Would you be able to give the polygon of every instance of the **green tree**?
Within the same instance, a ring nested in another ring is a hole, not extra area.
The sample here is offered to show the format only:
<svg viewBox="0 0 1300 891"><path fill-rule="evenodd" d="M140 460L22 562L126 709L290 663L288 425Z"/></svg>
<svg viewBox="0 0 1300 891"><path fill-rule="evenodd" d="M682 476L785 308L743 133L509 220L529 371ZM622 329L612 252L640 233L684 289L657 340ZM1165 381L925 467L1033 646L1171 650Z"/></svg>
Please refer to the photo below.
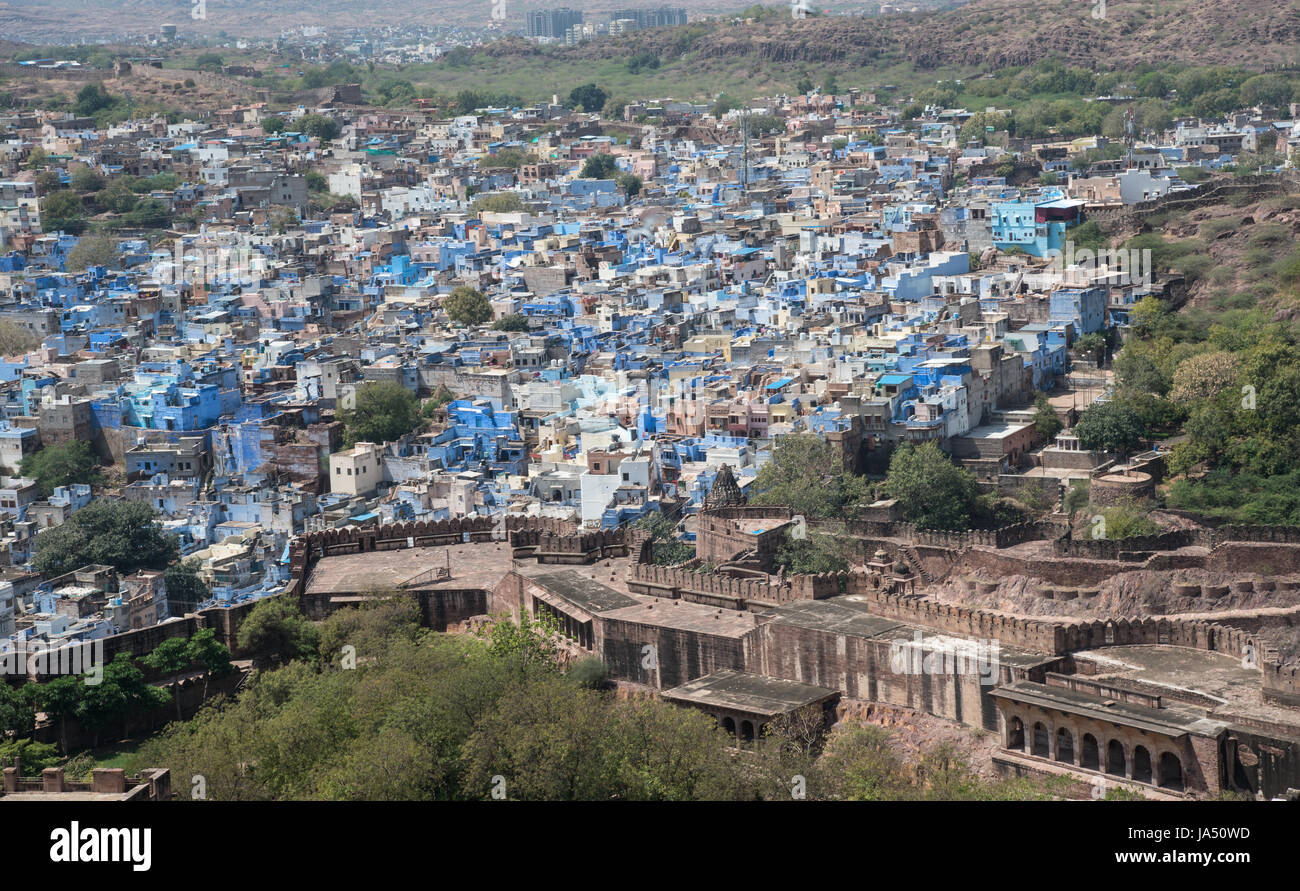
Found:
<svg viewBox="0 0 1300 891"><path fill-rule="evenodd" d="M974 478L969 472L954 465L933 441L918 446L908 443L901 444L892 455L884 485L885 491L898 501L906 520L923 529L961 531L969 528L977 506L978 487Z"/></svg>
<svg viewBox="0 0 1300 891"><path fill-rule="evenodd" d="M35 694L35 701L38 708L59 725L60 749L64 754L68 754L67 719L76 717L84 694L87 688L82 678L71 675L61 675L44 684L38 685Z"/></svg>
<svg viewBox="0 0 1300 891"><path fill-rule="evenodd" d="M280 133L286 129L287 123L285 119L278 115L272 115L261 119L260 124L264 132L271 134L276 134Z"/></svg>
<svg viewBox="0 0 1300 891"><path fill-rule="evenodd" d="M105 181L103 177L91 167L80 167L70 175L70 188L80 192L98 191L104 187Z"/></svg>
<svg viewBox="0 0 1300 891"><path fill-rule="evenodd" d="M615 176L615 181L619 187L623 189L627 194L628 198L632 198L639 194L642 188L643 184L641 179L633 174L625 172L621 172Z"/></svg>
<svg viewBox="0 0 1300 891"><path fill-rule="evenodd" d="M681 540L678 536L676 524L658 511L648 513L637 520L633 527L645 530L649 533L649 539L651 550L651 561L658 565L676 565L692 559L695 555L695 550L691 545Z"/></svg>
<svg viewBox="0 0 1300 891"><path fill-rule="evenodd" d="M129 177L117 177L112 180L105 189L96 194L95 203L99 208L119 214L123 214L133 210L139 200L138 196L132 187L133 179Z"/></svg>
<svg viewBox="0 0 1300 891"><path fill-rule="evenodd" d="M601 658L593 655L581 658L572 665L566 673L566 677L572 682L582 687L595 690L603 689L608 679L608 668Z"/></svg>
<svg viewBox="0 0 1300 891"><path fill-rule="evenodd" d="M100 83L90 83L81 88L76 95L76 99L74 108L77 115L85 117L93 115L114 105L114 98L104 88Z"/></svg>
<svg viewBox="0 0 1300 891"><path fill-rule="evenodd" d="M584 162L580 175L583 179L608 179L613 177L618 171L616 160L612 155L605 153L595 153Z"/></svg>
<svg viewBox="0 0 1300 891"><path fill-rule="evenodd" d="M1100 332L1091 332L1077 338L1072 346L1078 356L1089 357L1099 365L1104 354L1107 343L1106 336Z"/></svg>
<svg viewBox="0 0 1300 891"><path fill-rule="evenodd" d="M98 460L87 442L79 440L70 441L45 447L23 458L20 471L24 477L35 480L40 494L48 498L57 487L80 483L94 485L102 484L103 479Z"/></svg>
<svg viewBox="0 0 1300 891"><path fill-rule="evenodd" d="M175 676L192 665L192 661L186 639L175 637L164 641L141 659L142 664L147 668L168 678L171 683L172 695L178 720L182 719L179 679Z"/></svg>
<svg viewBox="0 0 1300 891"><path fill-rule="evenodd" d="M600 112L603 108L608 97L607 93L592 83L588 83L575 88L570 92L569 101L573 106L587 112Z"/></svg>
<svg viewBox="0 0 1300 891"><path fill-rule="evenodd" d="M26 736L32 733L35 727L36 697L37 684L26 683L16 688L6 683L0 683L0 739L10 733L19 737Z"/></svg>
<svg viewBox="0 0 1300 891"><path fill-rule="evenodd" d="M486 168L504 168L517 169L526 164L536 163L537 159L535 155L525 150L516 148L506 148L480 160L480 166Z"/></svg>
<svg viewBox="0 0 1300 891"><path fill-rule="evenodd" d="M128 725L132 715L147 713L165 704L168 698L166 692L145 682L143 674L128 653L119 653L103 668L103 676L98 684L86 684L80 679L85 689L76 710L76 716L83 726L92 731L92 747L98 747L101 731L119 722ZM125 726L123 735L129 735L129 725Z"/></svg>
<svg viewBox="0 0 1300 891"><path fill-rule="evenodd" d="M794 434L781 437L774 447L771 460L762 467L752 487L758 494L751 499L755 504L786 505L797 515L808 517L836 517L851 514L859 507L871 502L871 490L864 477L849 472L844 466L842 458L826 440L811 434Z"/></svg>
<svg viewBox="0 0 1300 891"><path fill-rule="evenodd" d="M187 650L186 654L191 663L200 666L208 676L220 678L229 674L234 670L229 649L216 638L215 631L211 628L203 628L195 632L186 643Z"/></svg>
<svg viewBox="0 0 1300 891"><path fill-rule="evenodd" d="M1038 393L1035 398L1034 426L1039 439L1049 444L1053 443L1057 434L1063 428L1063 424L1045 393Z"/></svg>
<svg viewBox="0 0 1300 891"><path fill-rule="evenodd" d="M823 757L818 765L814 788L823 789L825 797L841 800L862 801L888 801L904 798L907 790L907 782L900 756L890 744L888 731L878 727L868 726L838 731L828 740Z"/></svg>
<svg viewBox="0 0 1300 891"><path fill-rule="evenodd" d="M1258 105L1285 108L1292 98L1293 90L1291 83L1286 78L1276 74L1261 74L1246 79L1240 86L1240 99L1242 104L1249 106Z"/></svg>
<svg viewBox="0 0 1300 891"><path fill-rule="evenodd" d="M518 194L511 192L503 192L479 197L472 203L472 210L476 213L490 212L495 213L517 213L523 210L523 202Z"/></svg>
<svg viewBox="0 0 1300 891"><path fill-rule="evenodd" d="M529 325L527 316L517 313L504 316L494 322L491 327L495 330L519 333L529 331Z"/></svg>
<svg viewBox="0 0 1300 891"><path fill-rule="evenodd" d="M517 622L507 614L495 615L490 622L480 627L477 633L486 642L490 656L504 660L518 674L535 675L537 671L549 672L555 668L558 653L557 636L558 621L546 614L530 615L522 613Z"/></svg>
<svg viewBox="0 0 1300 891"><path fill-rule="evenodd" d="M381 381L366 383L356 389L354 407L341 410L337 415L344 425L345 442L350 446L358 442L385 443L396 440L418 428L421 424L418 396L395 382Z"/></svg>
<svg viewBox="0 0 1300 891"><path fill-rule="evenodd" d="M311 137L317 138L324 142L332 140L338 137L341 131L339 124L333 118L320 114L312 113L301 116L297 121L295 125L297 129Z"/></svg>
<svg viewBox="0 0 1300 891"><path fill-rule="evenodd" d="M787 572L797 574L810 574L844 572L849 569L849 559L853 551L852 543L845 544L833 536L817 533L811 533L802 538L789 537L779 546L775 558L776 565L785 567Z"/></svg>
<svg viewBox="0 0 1300 891"><path fill-rule="evenodd" d="M307 659L317 652L318 630L305 618L291 599L283 597L268 597L257 604L240 625L237 634L237 644L240 651L252 654L257 661L277 665L296 659Z"/></svg>
<svg viewBox="0 0 1300 891"><path fill-rule="evenodd" d="M132 209L123 215L123 222L132 227L146 229L159 229L168 227L171 223L171 213L166 204L159 199L147 198L138 201Z"/></svg>
<svg viewBox="0 0 1300 891"><path fill-rule="evenodd" d="M47 232L62 231L69 234L79 235L86 230L85 208L79 195L71 191L57 191L45 196L41 201L41 221L43 230Z"/></svg>
<svg viewBox="0 0 1300 891"><path fill-rule="evenodd" d="M0 356L12 356L24 354L39 346L40 340L27 330L10 321L0 319Z"/></svg>
<svg viewBox="0 0 1300 891"><path fill-rule="evenodd" d="M744 103L740 100L725 93L721 93L717 98L711 110L712 115L716 118L721 119L730 111L744 107Z"/></svg>
<svg viewBox="0 0 1300 891"><path fill-rule="evenodd" d="M118 254L116 242L113 238L105 236L82 236L69 252L65 260L65 270L72 272L83 271L94 266L110 266L116 261Z"/></svg>
<svg viewBox="0 0 1300 891"><path fill-rule="evenodd" d="M164 584L166 589L169 612L173 615L183 615L194 610L202 603L211 597L211 590L199 575L200 561L196 559L175 562L168 566L164 572Z"/></svg>
<svg viewBox="0 0 1300 891"><path fill-rule="evenodd" d="M58 766L62 759L55 745L35 741L31 739L18 738L6 739L0 737L0 764L12 764L16 758L20 763L23 776L39 776L45 768ZM36 686L34 683L25 686Z"/></svg>
<svg viewBox="0 0 1300 891"><path fill-rule="evenodd" d="M219 72L223 66L224 61L221 55L209 52L198 55L194 62L195 68L199 70L205 70Z"/></svg>
<svg viewBox="0 0 1300 891"><path fill-rule="evenodd" d="M438 388L430 399L426 400L421 409L421 415L425 418L432 418L439 409L456 399L456 397L444 384L439 384Z"/></svg>
<svg viewBox="0 0 1300 891"><path fill-rule="evenodd" d="M452 322L469 326L481 325L492 319L493 310L490 303L482 293L475 289L462 285L455 288L444 301L443 307Z"/></svg>
<svg viewBox="0 0 1300 891"><path fill-rule="evenodd" d="M1146 431L1139 414L1130 407L1122 403L1113 401L1091 405L1082 413L1074 429L1083 447L1090 450L1101 450L1118 453L1123 458L1136 448Z"/></svg>
<svg viewBox="0 0 1300 891"><path fill-rule="evenodd" d="M97 500L77 511L61 525L42 531L37 535L33 562L38 571L48 577L60 575L90 564L111 565L120 572L129 574L141 569L162 569L175 559L179 550L175 537L164 532L153 509L144 503Z"/></svg>

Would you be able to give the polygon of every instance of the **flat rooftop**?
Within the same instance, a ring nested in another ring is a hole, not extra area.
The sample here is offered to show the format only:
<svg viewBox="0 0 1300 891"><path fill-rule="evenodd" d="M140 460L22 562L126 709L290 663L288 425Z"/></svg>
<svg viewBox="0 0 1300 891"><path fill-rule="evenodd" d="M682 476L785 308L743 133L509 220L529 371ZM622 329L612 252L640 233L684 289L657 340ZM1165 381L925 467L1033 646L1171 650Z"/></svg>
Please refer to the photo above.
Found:
<svg viewBox="0 0 1300 891"><path fill-rule="evenodd" d="M725 609L674 599L658 599L638 596L636 605L602 613L602 619L628 622L723 637L740 638L757 626L760 620L755 613Z"/></svg>
<svg viewBox="0 0 1300 891"><path fill-rule="evenodd" d="M1214 736L1225 727L1224 722L1210 719L1198 710L1184 707L1172 707L1154 708L1133 703L1104 699L1092 693L1045 685L1025 680L1020 680L992 690L993 696L1048 709L1063 711L1103 721L1175 737L1190 733L1205 736Z"/></svg>
<svg viewBox="0 0 1300 891"><path fill-rule="evenodd" d="M789 680L759 676L732 670L720 670L663 692L663 698L704 706L718 707L770 717L788 713L804 706L819 702L839 694L837 690L804 684Z"/></svg>
<svg viewBox="0 0 1300 891"><path fill-rule="evenodd" d="M445 580L420 584L420 588L460 590L492 590L512 568L509 544L493 542L369 552L324 557L315 564L305 586L306 594L363 594L395 590L404 583L438 567L450 567L451 577Z"/></svg>
<svg viewBox="0 0 1300 891"><path fill-rule="evenodd" d="M797 601L779 606L767 614L771 622L853 637L914 643L918 634L926 646L949 648L958 655L969 650L974 638L950 633L897 619L877 615L871 612L869 601L856 595L842 595L822 600ZM1053 661L1055 657L1018 648L999 645L996 658L999 662L1026 668Z"/></svg>
<svg viewBox="0 0 1300 891"><path fill-rule="evenodd" d="M975 427L962 436L971 439L1001 439L1019 432L1032 425L1028 423L992 423Z"/></svg>
<svg viewBox="0 0 1300 891"><path fill-rule="evenodd" d="M529 578L551 592L593 614L639 605L636 598L603 584L595 579L573 570L560 570L533 575Z"/></svg>

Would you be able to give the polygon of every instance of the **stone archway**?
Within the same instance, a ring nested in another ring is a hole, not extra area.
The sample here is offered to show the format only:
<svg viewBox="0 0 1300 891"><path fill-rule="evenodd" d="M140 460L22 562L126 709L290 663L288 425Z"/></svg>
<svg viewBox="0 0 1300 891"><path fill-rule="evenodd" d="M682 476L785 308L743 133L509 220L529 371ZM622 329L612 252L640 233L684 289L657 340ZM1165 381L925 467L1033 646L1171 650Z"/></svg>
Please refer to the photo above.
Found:
<svg viewBox="0 0 1300 891"><path fill-rule="evenodd" d="M1112 775L1121 776L1127 776L1127 757L1122 743L1116 739L1111 739L1107 746L1105 772Z"/></svg>
<svg viewBox="0 0 1300 891"><path fill-rule="evenodd" d="M1135 746L1133 754L1133 770L1132 779L1138 782L1149 783L1153 782L1152 762L1149 750L1142 746Z"/></svg>
<svg viewBox="0 0 1300 891"><path fill-rule="evenodd" d="M1041 722L1037 722L1033 725L1032 754L1038 757L1049 757L1050 747L1050 734L1047 727Z"/></svg>
<svg viewBox="0 0 1300 891"><path fill-rule="evenodd" d="M1081 737L1080 754L1080 766L1087 769L1100 770L1100 752L1098 742L1095 736L1090 733L1086 733Z"/></svg>
<svg viewBox="0 0 1300 891"><path fill-rule="evenodd" d="M1022 720L1018 717L1012 717L1009 722L1008 728L1006 749L1023 750L1025 741L1025 732Z"/></svg>
<svg viewBox="0 0 1300 891"><path fill-rule="evenodd" d="M734 719L728 716L722 719L721 724L723 731L733 738L736 736L736 723Z"/></svg>
<svg viewBox="0 0 1300 891"><path fill-rule="evenodd" d="M1074 763L1075 757L1073 734L1066 728L1063 727L1058 729L1056 736L1056 760L1059 762L1070 763Z"/></svg>
<svg viewBox="0 0 1300 891"><path fill-rule="evenodd" d="M742 743L748 743L753 741L755 737L755 731L753 723L747 719L740 722L740 735Z"/></svg>
<svg viewBox="0 0 1300 891"><path fill-rule="evenodd" d="M1184 780L1181 762L1177 755L1170 752L1165 752L1160 755L1159 768L1159 787L1179 791L1184 790Z"/></svg>

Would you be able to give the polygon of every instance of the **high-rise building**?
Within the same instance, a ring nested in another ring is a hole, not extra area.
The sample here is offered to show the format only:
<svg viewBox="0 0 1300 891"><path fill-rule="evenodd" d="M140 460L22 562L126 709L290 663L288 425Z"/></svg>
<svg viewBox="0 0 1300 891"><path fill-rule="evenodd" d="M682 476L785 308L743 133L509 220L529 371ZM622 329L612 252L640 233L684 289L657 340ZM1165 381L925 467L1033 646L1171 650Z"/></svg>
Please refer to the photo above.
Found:
<svg viewBox="0 0 1300 891"><path fill-rule="evenodd" d="M527 35L532 38L563 38L568 30L583 23L584 19L582 11L566 8L530 11L527 15Z"/></svg>
<svg viewBox="0 0 1300 891"><path fill-rule="evenodd" d="M635 21L637 29L683 25L687 24L687 14L685 8L679 8L665 6L657 8L615 10L609 14L611 21L630 20Z"/></svg>

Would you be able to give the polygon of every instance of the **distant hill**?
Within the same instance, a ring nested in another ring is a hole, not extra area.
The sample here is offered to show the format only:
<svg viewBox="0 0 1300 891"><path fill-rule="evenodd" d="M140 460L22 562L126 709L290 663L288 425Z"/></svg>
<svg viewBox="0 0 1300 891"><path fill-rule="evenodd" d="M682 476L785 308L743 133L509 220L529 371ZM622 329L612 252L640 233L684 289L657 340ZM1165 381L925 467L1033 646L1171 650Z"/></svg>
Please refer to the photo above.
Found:
<svg viewBox="0 0 1300 891"><path fill-rule="evenodd" d="M887 78L946 71L962 76L1054 58L1094 70L1132 69L1144 63L1241 66L1258 70L1300 65L1300 0L976 0L954 7L959 0L916 0L926 11L870 16L831 15L792 20L787 2L770 3L762 22L737 22L729 18L589 40L576 46L541 46L517 36L503 36L477 49L471 59L409 69L406 77L444 91L484 90L535 98L566 92L578 83L592 79L626 97L653 95L712 96L722 89L746 95L791 88L804 71L815 76L869 69ZM278 34L281 29L316 24L334 29L420 23L479 29L490 25L494 0L415 0L382 4L374 0L206 0L207 19L191 20L189 0L0 0L0 19L7 36L43 34L45 43L120 32L155 33L162 22L176 23L183 33ZM509 26L518 27L528 9L563 5L580 6L595 14L620 6L654 6L665 0L504 0ZM687 7L693 13L740 9L744 3L724 0L667 0ZM632 79L624 64L628 58L653 55L654 67ZM812 8L879 10L879 5L809 0Z"/></svg>
<svg viewBox="0 0 1300 891"><path fill-rule="evenodd" d="M522 32L528 11L563 6L584 10L592 21L602 21L611 9L648 8L664 5L685 8L690 16L734 13L749 5L748 0L504 0L499 4L507 18L499 23L491 15L500 0L406 0L396 3L373 0L206 0L205 18L192 17L193 0L0 0L0 23L6 35L45 42L119 35L126 32L155 35L161 22L176 24L184 34L276 35L283 29L320 26L335 30L360 27L373 28L416 24L446 26L472 30L497 29L503 33ZM847 0L809 0L809 9L854 13L877 13L882 3ZM965 0L913 0L893 6L922 10L951 7ZM782 11L790 9L787 0L769 0L769 4Z"/></svg>
<svg viewBox="0 0 1300 891"><path fill-rule="evenodd" d="M841 62L860 65L876 60L908 62L919 68L976 67L987 70L1033 63L1048 56L1097 69L1130 68L1141 63L1181 62L1191 65L1231 64L1254 68L1276 67L1300 63L1300 0L1114 0L1106 3L1105 18L1093 18L1094 4L1088 0L975 0L959 8L936 12L870 17L829 16L795 21L782 19L747 27L718 27L689 43L691 51L705 57L741 56L771 62ZM558 49L559 57L616 57L633 48L651 50L670 57L680 44L679 29L664 29Z"/></svg>

